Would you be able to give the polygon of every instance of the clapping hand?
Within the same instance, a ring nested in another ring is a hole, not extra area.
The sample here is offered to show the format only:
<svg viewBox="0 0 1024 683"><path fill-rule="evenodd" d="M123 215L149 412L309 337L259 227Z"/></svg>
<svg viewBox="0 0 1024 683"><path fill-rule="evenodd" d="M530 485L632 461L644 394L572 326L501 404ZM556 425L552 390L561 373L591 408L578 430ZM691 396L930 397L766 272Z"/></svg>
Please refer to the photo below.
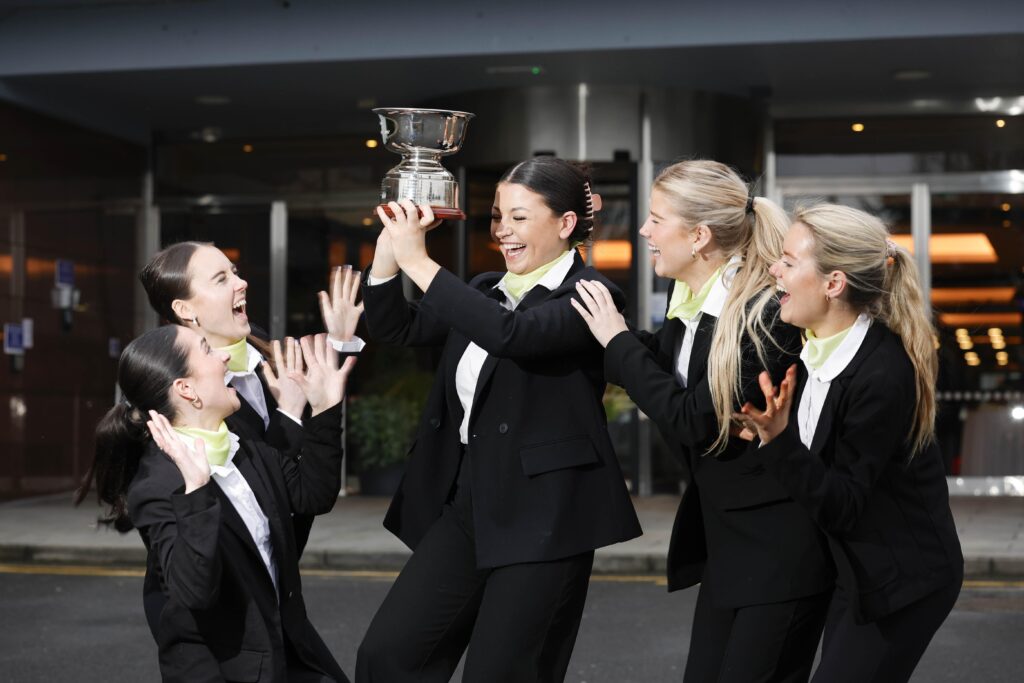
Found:
<svg viewBox="0 0 1024 683"><path fill-rule="evenodd" d="M207 484L212 473L205 452L205 445L202 439L198 438L194 439L194 448L190 449L174 431L168 420L161 414L151 410L149 414L150 419L146 424L155 443L174 463L183 477L185 484L185 493L187 494Z"/></svg>
<svg viewBox="0 0 1024 683"><path fill-rule="evenodd" d="M360 317L363 311L363 303L356 304L359 288L359 273L348 264L334 269L331 280L331 294L321 290L318 296L323 320L330 339L341 342L350 341L353 337Z"/></svg>
<svg viewBox="0 0 1024 683"><path fill-rule="evenodd" d="M597 281L580 280L575 286L582 302L570 298L570 302L583 318L592 333L602 347L606 347L612 338L621 332L626 331L627 326L624 318L617 308L610 292L605 285Z"/></svg>
<svg viewBox="0 0 1024 683"><path fill-rule="evenodd" d="M356 362L356 357L350 357L339 367L338 353L328 343L326 334L304 337L299 341L306 368L303 373L301 366L288 371L288 375L302 390L310 404L314 416L338 404L344 396L348 377Z"/></svg>
<svg viewBox="0 0 1024 683"><path fill-rule="evenodd" d="M766 409L761 411L748 402L741 408L741 412L733 414L733 419L747 429L756 432L763 444L767 444L785 430L788 424L789 414L796 382L796 366L792 365L788 369L777 390L772 384L770 375L763 371L759 376L759 383L766 400Z"/></svg>
<svg viewBox="0 0 1024 683"><path fill-rule="evenodd" d="M284 352L280 341L276 340L272 341L273 366L267 362L263 362L262 366L266 383L273 397L281 410L297 419L301 417L307 401L305 394L298 384L291 378L289 373L293 371L302 372L302 354L295 339L291 337L286 337Z"/></svg>

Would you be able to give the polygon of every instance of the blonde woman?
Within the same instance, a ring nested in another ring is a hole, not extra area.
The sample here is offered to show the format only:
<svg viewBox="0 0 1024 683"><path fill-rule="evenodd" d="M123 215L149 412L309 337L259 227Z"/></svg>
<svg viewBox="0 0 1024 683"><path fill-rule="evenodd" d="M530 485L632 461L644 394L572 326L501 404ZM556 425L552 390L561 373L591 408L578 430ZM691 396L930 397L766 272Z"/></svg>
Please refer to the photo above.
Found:
<svg viewBox="0 0 1024 683"><path fill-rule="evenodd" d="M742 418L757 431L763 447L757 452L765 466L806 509L826 533L838 572L836 593L826 621L821 662L813 680L833 682L906 681L957 598L963 578L963 558L949 504L944 468L934 437L937 355L915 265L909 254L889 240L884 223L867 213L843 206L823 204L799 210L786 238L783 256L770 270L782 291L781 318L807 331L801 366L791 368L776 392L768 375L760 377L768 408L744 407Z"/></svg>
<svg viewBox="0 0 1024 683"><path fill-rule="evenodd" d="M833 574L823 538L808 515L764 468L751 443L737 436L730 415L747 401L762 400L756 377L763 367L779 380L800 351L799 331L778 321L778 304L767 268L779 256L788 222L780 207L766 199L753 196L734 170L716 161L679 162L659 174L651 192L650 215L639 233L647 240L657 275L675 280L664 326L656 333L630 332L603 285L587 281L578 288L585 306L575 305L605 350L604 363L608 381L621 385L678 450L687 484L673 528L668 559L669 591L700 584L684 681L807 681L833 586Z"/></svg>

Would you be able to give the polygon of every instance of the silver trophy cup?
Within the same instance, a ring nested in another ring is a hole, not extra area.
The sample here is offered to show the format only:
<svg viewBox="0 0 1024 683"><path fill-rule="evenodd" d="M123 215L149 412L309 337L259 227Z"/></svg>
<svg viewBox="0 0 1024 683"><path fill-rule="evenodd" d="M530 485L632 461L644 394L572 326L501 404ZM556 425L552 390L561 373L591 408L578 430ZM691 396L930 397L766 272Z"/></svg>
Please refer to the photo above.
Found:
<svg viewBox="0 0 1024 683"><path fill-rule="evenodd" d="M386 173L381 186L381 204L390 216L387 202L409 199L418 205L430 205L437 218L465 219L465 215L459 204L458 184L451 173L444 169L440 162L441 157L453 154L462 147L468 122L475 114L465 112L430 109L400 108L377 108L372 111L379 116L383 143L388 150L402 155L401 163Z"/></svg>

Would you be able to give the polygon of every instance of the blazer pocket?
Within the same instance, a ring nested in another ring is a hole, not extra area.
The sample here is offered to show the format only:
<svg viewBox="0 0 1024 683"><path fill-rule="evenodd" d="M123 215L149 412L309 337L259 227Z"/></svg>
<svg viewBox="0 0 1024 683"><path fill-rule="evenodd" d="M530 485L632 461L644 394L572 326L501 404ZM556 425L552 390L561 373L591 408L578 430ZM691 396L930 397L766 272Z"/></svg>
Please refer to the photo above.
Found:
<svg viewBox="0 0 1024 683"><path fill-rule="evenodd" d="M520 458L524 474L530 477L547 472L568 468L594 464L600 461L592 442L588 436L584 436L557 440L520 448Z"/></svg>

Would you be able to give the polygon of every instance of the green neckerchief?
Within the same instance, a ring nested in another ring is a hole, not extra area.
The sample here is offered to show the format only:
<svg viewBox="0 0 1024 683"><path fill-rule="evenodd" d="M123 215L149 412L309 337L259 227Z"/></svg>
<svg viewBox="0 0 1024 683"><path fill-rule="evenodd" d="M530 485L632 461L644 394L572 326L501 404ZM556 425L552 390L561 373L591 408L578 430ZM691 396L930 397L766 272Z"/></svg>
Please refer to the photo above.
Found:
<svg viewBox="0 0 1024 683"><path fill-rule="evenodd" d="M506 289L516 302L520 301L524 295L538 283L568 252L566 251L550 262L526 274L520 275L508 272L504 275L501 281L504 284Z"/></svg>
<svg viewBox="0 0 1024 683"><path fill-rule="evenodd" d="M230 450L231 441L226 423L222 421L217 431L213 431L190 427L173 427L176 432L189 437L203 439L207 460L211 466L223 466L227 460Z"/></svg>
<svg viewBox="0 0 1024 683"><path fill-rule="evenodd" d="M671 319L677 318L687 320L692 319L697 313L706 300L712 288L721 278L723 267L719 267L704 284L695 296L689 285L680 280L676 280L675 287L670 301L666 318Z"/></svg>
<svg viewBox="0 0 1024 683"><path fill-rule="evenodd" d="M852 326L836 334L823 339L817 338L810 329L805 330L807 355L806 356L806 363L815 370L819 370L834 352L841 344L852 328Z"/></svg>
<svg viewBox="0 0 1024 683"><path fill-rule="evenodd" d="M228 346L215 349L215 350L229 353L228 370L232 372L239 373L248 372L248 346L246 338L243 338L237 342Z"/></svg>

